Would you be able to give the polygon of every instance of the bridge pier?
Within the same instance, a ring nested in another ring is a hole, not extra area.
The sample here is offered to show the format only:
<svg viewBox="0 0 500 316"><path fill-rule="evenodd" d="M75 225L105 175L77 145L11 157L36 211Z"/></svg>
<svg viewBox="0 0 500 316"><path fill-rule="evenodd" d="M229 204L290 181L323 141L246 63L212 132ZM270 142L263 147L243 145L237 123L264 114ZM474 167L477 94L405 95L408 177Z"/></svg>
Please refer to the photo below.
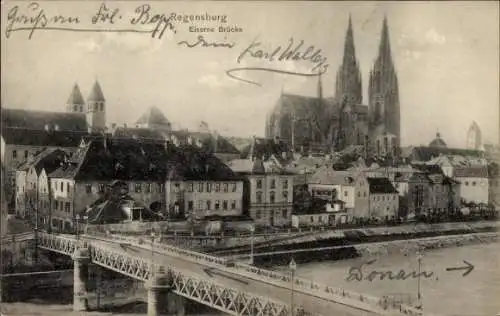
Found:
<svg viewBox="0 0 500 316"><path fill-rule="evenodd" d="M171 293L172 285L172 279L165 273L158 271L152 278L145 283L145 288L147 291L147 316L159 316L165 313L169 315L174 315L181 316L185 315L185 306L183 298L172 292Z"/></svg>
<svg viewBox="0 0 500 316"><path fill-rule="evenodd" d="M87 286L88 276L88 265L90 261L90 255L88 249L82 248L77 248L73 254L74 268L73 272L74 278L73 283L74 281L73 288L74 292L73 297L73 311L84 311L88 310Z"/></svg>

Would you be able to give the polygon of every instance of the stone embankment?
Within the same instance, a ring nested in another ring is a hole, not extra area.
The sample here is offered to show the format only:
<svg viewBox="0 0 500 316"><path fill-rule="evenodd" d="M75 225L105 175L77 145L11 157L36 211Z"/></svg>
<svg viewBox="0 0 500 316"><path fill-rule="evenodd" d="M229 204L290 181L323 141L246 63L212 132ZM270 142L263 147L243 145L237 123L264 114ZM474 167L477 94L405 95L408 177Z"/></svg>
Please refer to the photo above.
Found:
<svg viewBox="0 0 500 316"><path fill-rule="evenodd" d="M413 254L419 251L426 251L434 249L457 247L476 244L498 242L499 238L499 232L492 232L490 233L480 233L444 236L423 238L419 239L403 240L362 244L356 245L355 247L359 255L364 256L402 254Z"/></svg>

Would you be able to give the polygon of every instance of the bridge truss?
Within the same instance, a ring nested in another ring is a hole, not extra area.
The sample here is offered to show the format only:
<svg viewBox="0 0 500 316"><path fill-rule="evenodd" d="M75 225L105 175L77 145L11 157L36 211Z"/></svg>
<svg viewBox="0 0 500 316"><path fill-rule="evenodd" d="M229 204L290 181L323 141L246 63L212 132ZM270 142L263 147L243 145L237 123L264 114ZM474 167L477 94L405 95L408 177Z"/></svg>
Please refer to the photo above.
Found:
<svg viewBox="0 0 500 316"><path fill-rule="evenodd" d="M227 287L182 270L175 267L154 265L147 259L130 255L126 253L104 247L83 239L78 241L73 238L44 233L38 233L38 247L65 255L72 256L78 246L90 249L90 262L138 280L146 281L151 277L153 269L160 269L172 276L174 293L232 315L245 316L284 316L291 315L289 305L284 303ZM313 314L304 312L299 306L293 306L296 310L294 315L301 316L308 316Z"/></svg>

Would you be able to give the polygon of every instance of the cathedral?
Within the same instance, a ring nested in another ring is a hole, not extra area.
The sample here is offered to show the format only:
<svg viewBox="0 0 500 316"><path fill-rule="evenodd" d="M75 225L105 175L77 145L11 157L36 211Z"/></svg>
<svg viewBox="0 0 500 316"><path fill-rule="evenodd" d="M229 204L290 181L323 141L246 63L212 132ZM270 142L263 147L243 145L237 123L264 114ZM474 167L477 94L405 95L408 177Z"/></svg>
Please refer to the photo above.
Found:
<svg viewBox="0 0 500 316"><path fill-rule="evenodd" d="M352 22L350 16L345 38L342 62L337 71L334 97L326 98L323 95L322 77L318 75L317 92L315 97L309 97L282 93L277 103L268 115L266 121L266 138L278 138L290 144L294 151L310 150L325 152L340 151L350 146L361 146L365 147L365 153L380 156L396 155L400 146L400 113L398 81L394 64L392 60L387 19L383 20L378 56L370 72L368 92L368 105L363 103L362 77L356 55Z"/></svg>

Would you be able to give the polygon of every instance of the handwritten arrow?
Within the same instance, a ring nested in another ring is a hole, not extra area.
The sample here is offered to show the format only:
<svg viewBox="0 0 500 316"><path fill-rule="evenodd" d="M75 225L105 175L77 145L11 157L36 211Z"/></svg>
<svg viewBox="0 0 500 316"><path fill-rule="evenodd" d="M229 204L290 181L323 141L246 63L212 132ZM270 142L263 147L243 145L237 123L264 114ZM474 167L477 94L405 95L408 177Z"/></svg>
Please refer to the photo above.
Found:
<svg viewBox="0 0 500 316"><path fill-rule="evenodd" d="M467 270L461 275L464 277L471 273L474 268L474 266L470 263L464 260L463 261L466 265L467 266L457 267L446 268L446 271L452 271L463 270Z"/></svg>
<svg viewBox="0 0 500 316"><path fill-rule="evenodd" d="M248 282L245 281L237 278L218 271L215 271L215 268L206 268L202 270L209 276L212 277L214 277L214 275L218 275L224 277L225 277L234 281L242 283L246 285L248 285Z"/></svg>

